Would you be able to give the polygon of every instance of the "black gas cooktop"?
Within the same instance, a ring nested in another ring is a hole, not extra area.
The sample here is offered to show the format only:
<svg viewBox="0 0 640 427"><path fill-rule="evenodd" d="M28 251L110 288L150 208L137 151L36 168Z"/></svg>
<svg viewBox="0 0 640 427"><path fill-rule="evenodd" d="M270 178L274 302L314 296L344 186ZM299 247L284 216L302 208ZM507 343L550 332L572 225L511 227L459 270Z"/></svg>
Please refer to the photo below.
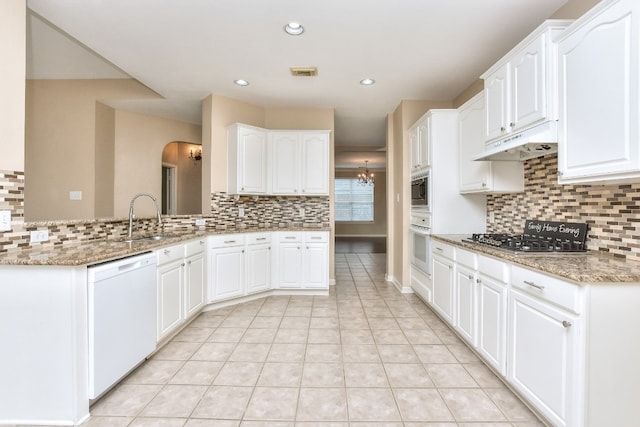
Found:
<svg viewBox="0 0 640 427"><path fill-rule="evenodd" d="M587 231L587 224L561 222L526 220L523 234L486 233L480 234L474 234L467 241L477 244L484 245L516 252L553 253L560 252L564 253L569 252L579 253L587 251L585 243Z"/></svg>

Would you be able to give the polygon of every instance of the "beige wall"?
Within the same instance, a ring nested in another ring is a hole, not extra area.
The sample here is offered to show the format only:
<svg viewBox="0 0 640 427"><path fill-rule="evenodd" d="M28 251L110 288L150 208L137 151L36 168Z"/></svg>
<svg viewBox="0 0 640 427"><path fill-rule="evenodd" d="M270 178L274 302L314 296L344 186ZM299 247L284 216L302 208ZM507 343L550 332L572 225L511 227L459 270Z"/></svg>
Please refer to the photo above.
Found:
<svg viewBox="0 0 640 427"><path fill-rule="evenodd" d="M114 217L128 217L129 206L132 196L141 192L149 193L157 197L161 196L162 153L166 144L173 141L182 141L200 145L201 139L201 127L198 125L136 113L116 110L115 121L115 188ZM154 203L149 199L136 201L135 212L137 216L155 216L155 211Z"/></svg>
<svg viewBox="0 0 640 427"><path fill-rule="evenodd" d="M112 108L101 103L96 102L95 127L95 161L94 165L95 169L95 209L94 213L96 217L109 217L113 216L114 208L114 183L115 177L114 173L115 161L115 110Z"/></svg>
<svg viewBox="0 0 640 427"><path fill-rule="evenodd" d="M568 0L566 4L555 12L550 18L555 19L575 19L581 16L598 3L601 1L599 0Z"/></svg>
<svg viewBox="0 0 640 427"><path fill-rule="evenodd" d="M387 174L384 172L374 171L375 175L374 202L374 221L370 223L363 223L335 222L335 232L336 236L354 236L358 235L369 236L386 236L387 232L387 185L386 180ZM353 170L341 170L335 172L335 178L355 178L360 170L355 169Z"/></svg>
<svg viewBox="0 0 640 427"><path fill-rule="evenodd" d="M25 0L2 0L0 4L0 50L2 54L0 70L0 138L0 169L11 171L24 171L24 122L25 94L26 44L26 7Z"/></svg>

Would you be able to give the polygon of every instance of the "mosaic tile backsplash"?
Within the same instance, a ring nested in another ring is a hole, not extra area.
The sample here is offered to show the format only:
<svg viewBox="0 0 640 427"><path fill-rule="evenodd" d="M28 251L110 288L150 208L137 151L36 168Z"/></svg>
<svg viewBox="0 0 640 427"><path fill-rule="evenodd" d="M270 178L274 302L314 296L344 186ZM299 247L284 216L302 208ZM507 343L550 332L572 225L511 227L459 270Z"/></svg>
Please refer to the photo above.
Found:
<svg viewBox="0 0 640 427"><path fill-rule="evenodd" d="M558 185L557 180L557 155L550 155L525 161L525 188L523 193L487 196L487 211L495 212L495 222L491 224L487 222L487 232L522 232L525 219L533 219L554 221L583 222L589 225L587 249L611 253L617 257L623 257L640 261L640 184L610 185Z"/></svg>

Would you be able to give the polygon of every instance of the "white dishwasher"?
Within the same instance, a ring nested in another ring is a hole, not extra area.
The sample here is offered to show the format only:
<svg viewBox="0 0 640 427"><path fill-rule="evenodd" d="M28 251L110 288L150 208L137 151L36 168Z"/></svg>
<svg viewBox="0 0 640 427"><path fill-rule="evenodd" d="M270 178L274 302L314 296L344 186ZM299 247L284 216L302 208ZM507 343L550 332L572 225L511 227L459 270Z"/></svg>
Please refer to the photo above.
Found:
<svg viewBox="0 0 640 427"><path fill-rule="evenodd" d="M88 267L88 309L89 351L89 399L95 399L119 380L156 349L156 300L157 296L156 275L156 258L152 252Z"/></svg>

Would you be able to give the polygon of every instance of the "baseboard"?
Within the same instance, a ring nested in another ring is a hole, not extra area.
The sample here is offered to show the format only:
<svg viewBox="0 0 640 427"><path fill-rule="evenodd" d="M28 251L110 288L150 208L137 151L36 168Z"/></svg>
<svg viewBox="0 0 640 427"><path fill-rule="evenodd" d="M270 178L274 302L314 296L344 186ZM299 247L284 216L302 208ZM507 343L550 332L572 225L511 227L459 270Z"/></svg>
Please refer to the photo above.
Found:
<svg viewBox="0 0 640 427"><path fill-rule="evenodd" d="M392 276L385 273L385 280L393 284L400 293L406 294L410 294L414 293L412 288L410 286L408 287L403 285Z"/></svg>

